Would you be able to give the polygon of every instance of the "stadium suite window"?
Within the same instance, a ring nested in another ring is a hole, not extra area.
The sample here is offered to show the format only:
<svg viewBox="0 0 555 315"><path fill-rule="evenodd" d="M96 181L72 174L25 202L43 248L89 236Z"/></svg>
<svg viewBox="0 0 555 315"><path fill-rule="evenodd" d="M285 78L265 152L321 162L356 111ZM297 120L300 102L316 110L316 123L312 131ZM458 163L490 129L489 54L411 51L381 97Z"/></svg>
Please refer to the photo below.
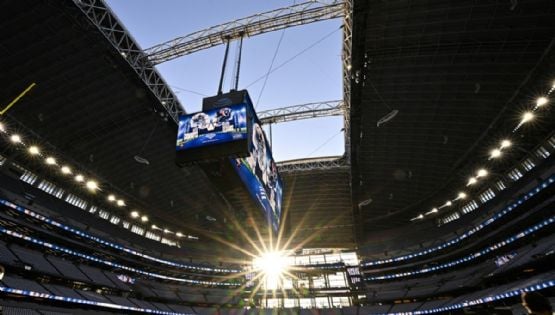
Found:
<svg viewBox="0 0 555 315"><path fill-rule="evenodd" d="M288 298L284 298L283 300L283 304L285 308L291 308L298 307L298 300L296 299Z"/></svg>
<svg viewBox="0 0 555 315"><path fill-rule="evenodd" d="M328 297L316 297L315 300L315 306L319 308L329 308L330 306Z"/></svg>
<svg viewBox="0 0 555 315"><path fill-rule="evenodd" d="M299 304L300 308L308 309L313 307L312 299L308 298L300 298L299 300Z"/></svg>
<svg viewBox="0 0 555 315"><path fill-rule="evenodd" d="M271 298L266 300L266 307L271 308L276 308L280 307L280 299L275 298Z"/></svg>

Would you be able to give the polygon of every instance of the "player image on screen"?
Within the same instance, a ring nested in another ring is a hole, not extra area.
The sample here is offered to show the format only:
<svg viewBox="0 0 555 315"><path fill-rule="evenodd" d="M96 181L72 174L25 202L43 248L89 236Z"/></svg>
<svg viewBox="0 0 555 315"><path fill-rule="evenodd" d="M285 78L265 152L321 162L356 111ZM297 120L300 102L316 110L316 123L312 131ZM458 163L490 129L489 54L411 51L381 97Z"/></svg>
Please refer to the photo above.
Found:
<svg viewBox="0 0 555 315"><path fill-rule="evenodd" d="M274 215L278 215L275 212L280 210L276 209L277 194L276 190L280 188L277 187L277 182L278 174L276 165L269 153L263 131L261 127L258 123L253 123L253 150L251 154L249 163L255 175L260 179L267 197L274 212Z"/></svg>
<svg viewBox="0 0 555 315"><path fill-rule="evenodd" d="M246 111L246 104L239 104L231 106L214 109L208 111L180 116L176 146L176 150L183 150L213 144L224 143L232 141L245 139L247 138Z"/></svg>
<svg viewBox="0 0 555 315"><path fill-rule="evenodd" d="M210 121L210 117L206 114L201 112L194 115L191 119L187 128L186 134L188 134L192 132L194 132L198 133L204 131L213 130L214 128Z"/></svg>

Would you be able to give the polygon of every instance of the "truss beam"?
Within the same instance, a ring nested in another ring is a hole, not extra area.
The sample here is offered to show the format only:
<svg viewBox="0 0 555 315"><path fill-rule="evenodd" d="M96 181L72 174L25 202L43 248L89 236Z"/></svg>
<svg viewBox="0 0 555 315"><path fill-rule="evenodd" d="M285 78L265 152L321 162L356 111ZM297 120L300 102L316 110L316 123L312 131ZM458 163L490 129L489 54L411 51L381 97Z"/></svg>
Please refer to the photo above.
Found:
<svg viewBox="0 0 555 315"><path fill-rule="evenodd" d="M258 14L215 26L183 36L149 48L144 51L148 61L154 65L158 64L208 48L223 44L228 40L232 40L244 37L250 37L268 32L274 31L324 20L343 17L344 13L344 4L342 0L313 0L302 3Z"/></svg>
<svg viewBox="0 0 555 315"><path fill-rule="evenodd" d="M311 103L281 108L262 111L257 114L263 124L271 124L306 119L331 116L339 116L344 114L343 107L343 101L339 100L334 101Z"/></svg>
<svg viewBox="0 0 555 315"><path fill-rule="evenodd" d="M172 119L177 123L179 114L183 113L182 106L173 92L162 77L147 60L142 50L136 42L108 6L101 0L73 0L76 6L82 11L92 24L98 28L98 29L135 71L140 78L159 101Z"/></svg>
<svg viewBox="0 0 555 315"><path fill-rule="evenodd" d="M288 161L281 162L277 163L278 168L279 172L283 174L287 173L305 171L317 171L333 169L344 169L348 170L350 168L348 160L343 156L338 156L336 157L313 158L307 159L303 159Z"/></svg>

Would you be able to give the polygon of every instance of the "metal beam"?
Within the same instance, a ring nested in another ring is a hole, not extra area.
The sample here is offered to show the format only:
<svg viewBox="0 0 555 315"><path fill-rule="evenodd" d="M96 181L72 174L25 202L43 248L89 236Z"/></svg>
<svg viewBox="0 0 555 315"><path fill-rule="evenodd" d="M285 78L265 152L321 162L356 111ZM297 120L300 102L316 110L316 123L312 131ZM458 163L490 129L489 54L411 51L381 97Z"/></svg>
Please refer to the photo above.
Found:
<svg viewBox="0 0 555 315"><path fill-rule="evenodd" d="M116 16L104 2L100 0L72 0L75 4L86 16L93 25L100 31L119 53L121 57L125 59L135 71L140 78L159 101L161 105L165 108L169 116L177 123L179 114L183 112L181 105L176 96L162 77L148 60L142 50L123 25Z"/></svg>
<svg viewBox="0 0 555 315"><path fill-rule="evenodd" d="M215 26L183 36L149 48L144 51L148 60L154 65L158 64L208 48L223 44L228 40L232 40L244 37L250 37L268 32L274 31L324 20L342 17L344 16L344 4L342 0L313 0L302 3L262 13L256 14L251 16Z"/></svg>
<svg viewBox="0 0 555 315"><path fill-rule="evenodd" d="M350 114L351 104L350 99L351 91L352 67L351 67L353 15L353 0L345 0L343 10L343 47L342 52L343 74L343 103L342 107L344 119L344 126L345 152L343 157L331 159L307 159L283 162L278 164L279 170L284 173L290 172L305 171L321 170L341 168L348 168L350 172L351 154L350 123Z"/></svg>
<svg viewBox="0 0 555 315"><path fill-rule="evenodd" d="M336 156L334 157L325 157L315 158L301 159L281 162L277 163L278 169L280 173L284 173L304 171L313 171L333 169L350 169L349 163L345 156Z"/></svg>
<svg viewBox="0 0 555 315"><path fill-rule="evenodd" d="M336 101L321 102L298 105L281 108L262 111L257 114L262 123L265 124L279 123L298 120L321 117L332 116L339 116L344 114L343 107L343 101L339 100L334 100Z"/></svg>

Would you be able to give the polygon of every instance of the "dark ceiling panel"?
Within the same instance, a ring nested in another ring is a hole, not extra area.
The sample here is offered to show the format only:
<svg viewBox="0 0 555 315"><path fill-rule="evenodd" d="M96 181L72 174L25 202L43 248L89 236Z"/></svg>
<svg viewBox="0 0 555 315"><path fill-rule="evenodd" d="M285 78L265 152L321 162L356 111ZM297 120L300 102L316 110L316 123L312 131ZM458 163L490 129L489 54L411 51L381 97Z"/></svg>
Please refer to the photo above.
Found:
<svg viewBox="0 0 555 315"><path fill-rule="evenodd" d="M538 63L546 62L546 55L552 54L552 44L555 33L555 2L546 0L520 2L512 10L508 1L419 1L398 0L394 1L355 1L355 41L353 65L360 65L352 70L359 75L360 82L354 81L354 121L360 122L352 139L355 169L353 184L357 186L354 198L359 201L369 200L368 205L361 208L357 222L362 222L358 234L367 235L372 228L390 228L409 223L410 218L422 211L431 197L437 195L453 182L462 182L466 177L465 169L484 154L475 145L495 122L500 127L499 114L504 119L514 119L505 108L519 109L512 102L518 89L534 79L539 85L538 76L530 78ZM378 127L377 122L394 109L400 112L392 120Z"/></svg>

